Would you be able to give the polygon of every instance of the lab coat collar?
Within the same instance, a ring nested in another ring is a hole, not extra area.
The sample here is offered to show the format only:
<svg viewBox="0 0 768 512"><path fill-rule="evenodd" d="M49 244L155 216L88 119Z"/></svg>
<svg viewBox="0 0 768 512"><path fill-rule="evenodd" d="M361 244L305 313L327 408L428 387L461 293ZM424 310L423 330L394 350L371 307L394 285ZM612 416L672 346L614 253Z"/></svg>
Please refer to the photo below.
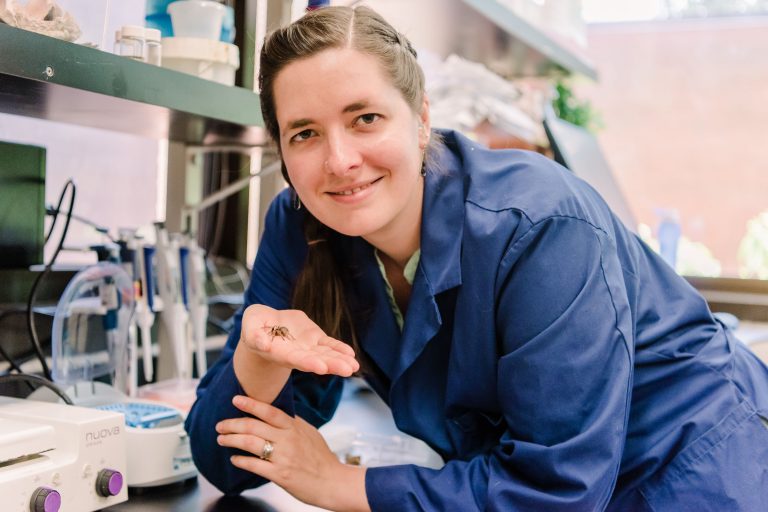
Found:
<svg viewBox="0 0 768 512"><path fill-rule="evenodd" d="M461 273L460 260L464 213L464 186L460 171L460 160L447 146L441 145L438 149L434 165L428 168L425 182L421 232L421 258L412 289L402 335L398 359L391 377L393 384L413 363L428 343L437 333L442 323L441 315L435 296L461 284ZM454 139L452 132L441 133L449 145Z"/></svg>
<svg viewBox="0 0 768 512"><path fill-rule="evenodd" d="M460 160L448 146L457 143L455 132L437 131L446 141L437 148L435 163L427 168L425 180L420 244L421 248L420 266L424 273L431 295L435 295L461 284L460 256L464 214L464 185L460 170Z"/></svg>
<svg viewBox="0 0 768 512"><path fill-rule="evenodd" d="M361 277L364 284L358 291L364 303L376 305L367 321L367 334L363 343L365 349L390 381L390 386L394 386L401 375L411 366L440 328L442 320L435 296L461 284L460 257L464 218L464 182L461 172L461 162L456 150L457 138L452 132L439 132L444 138L446 144L438 146L434 165L428 167L425 179L420 242L421 256L413 284L403 332L399 333L384 287L384 283L370 246L360 255L365 262ZM377 388L385 388L386 384L382 382Z"/></svg>

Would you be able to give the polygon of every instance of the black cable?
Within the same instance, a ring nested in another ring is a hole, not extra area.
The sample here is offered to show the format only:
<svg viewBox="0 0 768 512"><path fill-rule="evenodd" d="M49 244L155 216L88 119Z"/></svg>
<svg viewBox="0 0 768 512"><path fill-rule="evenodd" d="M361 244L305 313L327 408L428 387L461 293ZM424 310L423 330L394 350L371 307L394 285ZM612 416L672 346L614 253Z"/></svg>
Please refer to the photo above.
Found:
<svg viewBox="0 0 768 512"><path fill-rule="evenodd" d="M118 242L109 234L109 230L105 227L101 226L90 220L75 214L71 214L73 220L79 221L79 222L92 228L99 233L106 236L111 242L116 243ZM69 214L72 212L61 210L60 206L55 208L49 204L46 208L46 214L52 216L54 219L54 223L59 213Z"/></svg>
<svg viewBox="0 0 768 512"><path fill-rule="evenodd" d="M11 374L0 376L0 384L7 382L18 382L20 381L28 383L34 383L46 387L51 390L61 398L67 405L74 405L72 399L60 388L56 384L49 380L35 375L27 374Z"/></svg>
<svg viewBox="0 0 768 512"><path fill-rule="evenodd" d="M0 354L10 365L11 369L19 373L22 373L22 369L20 367L9 353L0 345Z"/></svg>
<svg viewBox="0 0 768 512"><path fill-rule="evenodd" d="M51 380L52 376L49 368L35 327L33 306L35 301L38 288L42 280L51 270L53 265L62 249L72 217L72 213L76 195L76 186L70 178L65 184L61 194L59 203L63 202L63 198L67 188L71 189L70 199L66 219L59 242L49 263L46 264L44 270L38 275L33 284L28 298L27 307L27 326L34 350L37 356L40 361L43 373L46 379ZM58 204L57 210L61 210L61 204Z"/></svg>
<svg viewBox="0 0 768 512"><path fill-rule="evenodd" d="M58 219L58 214L60 210L64 200L67 187L66 183L60 194L57 205L55 209L55 214L53 214L53 218L49 230L44 239L44 243L47 243L49 239L53 232L55 226Z"/></svg>

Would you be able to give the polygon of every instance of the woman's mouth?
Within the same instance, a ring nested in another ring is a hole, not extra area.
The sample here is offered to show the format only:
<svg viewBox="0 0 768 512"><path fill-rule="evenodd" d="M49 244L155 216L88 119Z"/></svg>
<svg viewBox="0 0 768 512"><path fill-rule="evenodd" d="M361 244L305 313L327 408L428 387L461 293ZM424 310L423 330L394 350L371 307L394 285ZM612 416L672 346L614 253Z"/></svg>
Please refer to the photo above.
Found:
<svg viewBox="0 0 768 512"><path fill-rule="evenodd" d="M329 194L337 196L350 196L360 192L369 188L380 180L382 178L378 178L370 182L360 185L356 185L352 187L337 191L328 192Z"/></svg>

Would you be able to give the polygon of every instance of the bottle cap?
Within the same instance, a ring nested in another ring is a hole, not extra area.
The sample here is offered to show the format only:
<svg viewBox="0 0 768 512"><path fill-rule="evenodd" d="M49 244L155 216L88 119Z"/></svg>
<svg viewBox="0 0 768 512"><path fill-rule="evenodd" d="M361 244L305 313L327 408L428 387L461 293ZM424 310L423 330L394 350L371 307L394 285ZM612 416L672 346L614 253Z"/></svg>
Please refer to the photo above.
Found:
<svg viewBox="0 0 768 512"><path fill-rule="evenodd" d="M136 25L126 25L121 28L122 37L131 37L144 40L145 36L145 27Z"/></svg>

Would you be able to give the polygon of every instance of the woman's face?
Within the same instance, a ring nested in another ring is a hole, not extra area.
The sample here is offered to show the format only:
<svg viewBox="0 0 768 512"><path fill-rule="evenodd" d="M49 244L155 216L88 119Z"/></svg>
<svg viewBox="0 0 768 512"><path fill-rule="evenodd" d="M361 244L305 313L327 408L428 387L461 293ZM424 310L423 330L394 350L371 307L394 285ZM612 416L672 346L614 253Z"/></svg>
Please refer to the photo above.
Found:
<svg viewBox="0 0 768 512"><path fill-rule="evenodd" d="M420 173L423 151L427 144L429 131L428 106L425 99L421 114L415 113L385 75L376 58L352 49L330 49L290 64L279 73L274 83L274 95L282 155L292 184L303 204L319 221L338 232L351 236L362 236L375 245L409 229L420 222L423 185Z"/></svg>

